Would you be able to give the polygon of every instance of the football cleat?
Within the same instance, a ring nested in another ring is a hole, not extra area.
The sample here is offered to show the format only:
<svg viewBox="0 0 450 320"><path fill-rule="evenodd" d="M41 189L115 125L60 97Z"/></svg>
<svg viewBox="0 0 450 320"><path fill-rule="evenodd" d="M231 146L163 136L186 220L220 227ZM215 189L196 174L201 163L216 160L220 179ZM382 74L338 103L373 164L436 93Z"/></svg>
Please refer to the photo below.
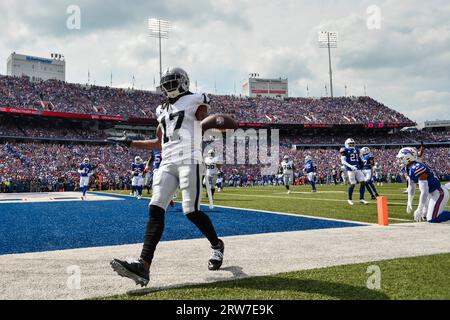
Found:
<svg viewBox="0 0 450 320"><path fill-rule="evenodd" d="M223 242L221 239L220 242L218 246L216 247L212 247L212 254L208 264L208 269L211 271L215 271L219 270L222 265L223 261L225 247Z"/></svg>
<svg viewBox="0 0 450 320"><path fill-rule="evenodd" d="M354 206L354 202L352 200L348 200L348 204L351 206Z"/></svg>
<svg viewBox="0 0 450 320"><path fill-rule="evenodd" d="M360 203L364 205L368 205L369 203L366 201L362 199L361 198Z"/></svg>
<svg viewBox="0 0 450 320"><path fill-rule="evenodd" d="M140 285L142 287L146 287L150 280L150 276L149 271L146 270L144 263L141 259L137 260L133 260L129 259L126 261L115 259L110 262L112 268L119 276L131 279L131 280L135 281L136 285Z"/></svg>

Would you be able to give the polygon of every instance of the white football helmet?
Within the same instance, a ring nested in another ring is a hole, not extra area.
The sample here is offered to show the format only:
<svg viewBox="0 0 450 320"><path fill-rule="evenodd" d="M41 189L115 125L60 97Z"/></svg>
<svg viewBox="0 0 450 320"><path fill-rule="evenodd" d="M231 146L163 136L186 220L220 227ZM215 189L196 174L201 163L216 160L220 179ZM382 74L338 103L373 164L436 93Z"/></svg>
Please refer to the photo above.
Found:
<svg viewBox="0 0 450 320"><path fill-rule="evenodd" d="M312 157L308 155L308 156L305 157L305 162L311 161L312 159Z"/></svg>
<svg viewBox="0 0 450 320"><path fill-rule="evenodd" d="M418 156L417 151L415 148L408 147L400 150L397 156L397 160L398 158L401 162L403 166L406 166L413 162L415 162L418 160Z"/></svg>
<svg viewBox="0 0 450 320"><path fill-rule="evenodd" d="M345 143L345 147L349 149L350 148L354 148L356 147L356 143L354 139L348 138L350 139L347 139Z"/></svg>
<svg viewBox="0 0 450 320"><path fill-rule="evenodd" d="M287 155L284 156L284 161L289 161L290 159L291 158Z"/></svg>
<svg viewBox="0 0 450 320"><path fill-rule="evenodd" d="M215 158L215 151L211 149L210 151L209 149L208 155L213 158L214 156Z"/></svg>
<svg viewBox="0 0 450 320"><path fill-rule="evenodd" d="M83 161L85 164L89 164L90 162L91 161L87 158L86 157Z"/></svg>
<svg viewBox="0 0 450 320"><path fill-rule="evenodd" d="M138 164L139 164L143 163L143 161L141 157L137 156L135 158L135 163Z"/></svg>
<svg viewBox="0 0 450 320"><path fill-rule="evenodd" d="M367 155L371 153L371 150L367 147L363 147L365 148L362 148L360 152L362 156L363 155Z"/></svg>
<svg viewBox="0 0 450 320"><path fill-rule="evenodd" d="M186 71L181 68L175 67L177 68L169 68L164 74L161 79L160 84L161 89L164 94L169 98L176 98L181 95L189 91L190 84L190 80L188 75Z"/></svg>

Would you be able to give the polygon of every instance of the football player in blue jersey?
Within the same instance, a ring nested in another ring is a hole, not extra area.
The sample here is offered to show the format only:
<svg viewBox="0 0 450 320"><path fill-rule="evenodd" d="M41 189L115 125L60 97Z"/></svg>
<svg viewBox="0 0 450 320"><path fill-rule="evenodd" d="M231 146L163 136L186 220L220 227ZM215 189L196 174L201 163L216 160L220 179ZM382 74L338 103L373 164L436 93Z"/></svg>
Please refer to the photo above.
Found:
<svg viewBox="0 0 450 320"><path fill-rule="evenodd" d="M303 172L306 176L307 178L310 182L312 187L312 191L313 193L317 192L316 185L316 181L317 167L313 160L311 156L306 156L305 159L304 167Z"/></svg>
<svg viewBox="0 0 450 320"><path fill-rule="evenodd" d="M82 200L86 200L87 198L86 194L88 190L89 186L89 182L90 178L93 174L93 168L90 163L90 160L86 157L80 165L78 172L80 175L80 191L82 192L82 196L81 198Z"/></svg>
<svg viewBox="0 0 450 320"><path fill-rule="evenodd" d="M136 198L140 200L142 198L142 194L144 181L144 176L145 166L141 157L137 156L131 166L132 182L132 189L133 193L136 197Z"/></svg>
<svg viewBox="0 0 450 320"><path fill-rule="evenodd" d="M162 158L161 151L159 150L152 150L152 154L151 159L150 158L153 173L155 174L157 170L159 170L161 164Z"/></svg>
<svg viewBox="0 0 450 320"><path fill-rule="evenodd" d="M376 198L380 196L379 195L375 187L373 175L375 163L374 157L371 151L368 147L365 147L361 149L361 158L363 165L363 171L365 178L366 185L367 189L371 195L372 199L372 200L376 200Z"/></svg>
<svg viewBox="0 0 450 320"><path fill-rule="evenodd" d="M419 222L425 220L431 223L438 223L448 221L450 220L450 212L445 212L444 210L449 200L449 192L447 186L443 187L438 179L428 166L419 161L419 157L416 148L402 148L397 156L401 163L404 169L409 178L408 195L407 211L410 215L413 211L413 202L417 185L419 185L420 192L421 194L418 208L414 213L414 218L416 222Z"/></svg>
<svg viewBox="0 0 450 320"><path fill-rule="evenodd" d="M362 171L362 161L360 157L360 153L356 146L356 142L352 139L347 139L345 143L345 148L340 149L341 157L341 161L347 172L349 182L350 186L348 192L348 201L349 205L353 206L354 204L352 199L353 195L354 189L357 183L360 183L360 203L364 205L368 205L368 202L365 201L365 177Z"/></svg>

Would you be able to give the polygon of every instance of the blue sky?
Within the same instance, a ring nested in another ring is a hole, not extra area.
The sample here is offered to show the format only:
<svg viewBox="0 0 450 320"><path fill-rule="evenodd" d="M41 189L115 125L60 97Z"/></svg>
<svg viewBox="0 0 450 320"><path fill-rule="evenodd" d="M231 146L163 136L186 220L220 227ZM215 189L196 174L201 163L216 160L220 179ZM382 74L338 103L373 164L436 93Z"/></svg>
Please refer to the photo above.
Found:
<svg viewBox="0 0 450 320"><path fill-rule="evenodd" d="M419 123L427 120L450 119L450 2L443 0L420 1L412 0L337 1L261 0L242 1L238 0L192 0L188 2L178 0L152 1L136 0L129 2L106 0L89 1L85 0L0 0L0 29L0 74L6 74L6 59L11 52L48 56L52 51L64 54L67 61L67 81L86 83L89 68L92 81L99 85L109 85L112 71L114 86L125 87L130 86L134 75L137 88L151 89L159 74L158 45L156 40L148 37L147 22L148 17L160 17L172 21L171 38L163 42L163 66L182 66L190 73L192 82L198 84L198 90L212 93L227 94L240 93L242 84L249 73L258 73L264 77L289 77L291 96L306 96L307 85L312 96L324 96L328 78L327 51L317 47L317 35L320 30L339 31L339 48L333 51L335 95L344 95L345 85L350 95L363 95L365 85L369 95L402 112ZM81 29L67 29L67 7L77 5L81 11ZM374 25L381 28L368 28L368 21Z"/></svg>

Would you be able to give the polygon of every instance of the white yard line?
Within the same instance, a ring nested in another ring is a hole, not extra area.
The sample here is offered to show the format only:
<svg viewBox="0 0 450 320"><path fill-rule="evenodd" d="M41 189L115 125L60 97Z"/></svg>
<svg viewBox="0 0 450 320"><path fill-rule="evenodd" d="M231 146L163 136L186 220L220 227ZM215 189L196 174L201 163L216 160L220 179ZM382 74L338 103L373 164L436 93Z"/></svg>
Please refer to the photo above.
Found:
<svg viewBox="0 0 450 320"><path fill-rule="evenodd" d="M206 267L210 249L206 239L164 242L159 245L152 268L150 288L146 290L140 290L132 281L118 277L110 268L109 261L114 257L139 256L141 245L133 245L14 255L0 256L0 299L82 299L128 293L145 293L152 290L257 276L262 276L294 271L399 258L420 256L444 253L450 253L450 243L448 239L450 225L437 225L420 223L396 225L389 227L369 226L350 228L318 230L230 237L225 239L227 249L223 269L217 272L209 272ZM77 274L80 275L80 287L77 289ZM361 268L361 274L366 276L366 268Z"/></svg>
<svg viewBox="0 0 450 320"><path fill-rule="evenodd" d="M292 213L280 212L279 210L278 212L265 210L246 208L235 207L219 205L215 205L216 208L222 208L227 209L244 211L251 212L258 212L279 215L283 215L288 216L299 217L311 219L316 219L330 221L348 223L356 224L361 225L377 225L371 223L355 221L339 219L330 218L322 217L311 216ZM205 208L208 208L208 205L204 204L200 205ZM181 204L181 201L174 201L177 203ZM129 197L133 197L131 196L125 195L125 196ZM410 220L403 220L406 221L412 221ZM145 199L149 200L148 198Z"/></svg>

